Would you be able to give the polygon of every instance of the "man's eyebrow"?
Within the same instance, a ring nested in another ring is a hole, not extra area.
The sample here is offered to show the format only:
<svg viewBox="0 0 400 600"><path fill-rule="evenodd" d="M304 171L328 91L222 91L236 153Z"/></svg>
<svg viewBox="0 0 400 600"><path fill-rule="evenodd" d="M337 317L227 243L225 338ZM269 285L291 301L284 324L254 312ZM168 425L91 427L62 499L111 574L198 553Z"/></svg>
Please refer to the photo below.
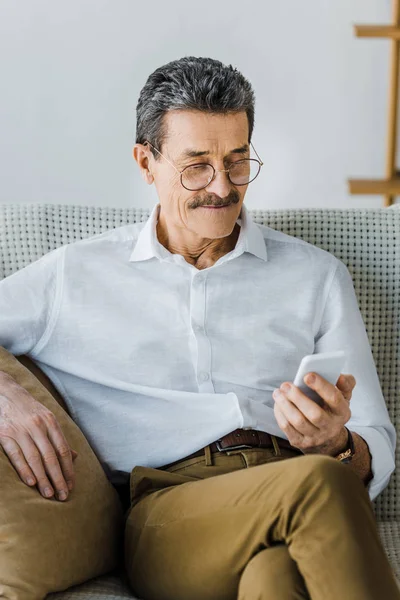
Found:
<svg viewBox="0 0 400 600"><path fill-rule="evenodd" d="M209 155L211 153L208 151L199 151L192 149L186 149L181 155L180 159L188 158L192 158ZM249 146L248 144L244 144L244 145L238 148L236 148L232 150L227 154L225 158L231 154L235 153L244 154L249 150Z"/></svg>

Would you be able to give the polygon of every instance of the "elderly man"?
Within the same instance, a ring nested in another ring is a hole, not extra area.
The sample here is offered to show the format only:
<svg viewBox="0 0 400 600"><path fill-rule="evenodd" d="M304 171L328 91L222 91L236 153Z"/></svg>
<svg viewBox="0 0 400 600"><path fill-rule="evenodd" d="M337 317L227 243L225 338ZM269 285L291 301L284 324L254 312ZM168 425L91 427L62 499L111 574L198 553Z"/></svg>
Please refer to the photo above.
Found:
<svg viewBox="0 0 400 600"><path fill-rule="evenodd" d="M348 271L333 255L300 240L254 223L243 203L247 189L263 165L251 141L254 123L254 95L250 83L236 70L213 59L186 57L158 68L146 81L137 105L137 139L132 153L147 184L155 184L159 200L147 222L127 225L58 249L0 283L0 343L14 354L29 354L56 385L115 485L131 486L126 516L125 551L127 574L134 592L145 600L252 600L261 599L396 600L400 594L377 532L371 502L387 484L394 467L395 432L385 406L369 344ZM26 393L9 400L4 382L0 406L14 425L14 438L0 436L0 442L23 480L63 501L74 487L73 448L63 457L58 450L65 442L61 429L43 418L43 428L23 430ZM309 374L304 381L323 398L319 406L291 383L303 355L344 349L348 356L347 372L333 385L317 374ZM27 460L33 447L42 460Z"/></svg>

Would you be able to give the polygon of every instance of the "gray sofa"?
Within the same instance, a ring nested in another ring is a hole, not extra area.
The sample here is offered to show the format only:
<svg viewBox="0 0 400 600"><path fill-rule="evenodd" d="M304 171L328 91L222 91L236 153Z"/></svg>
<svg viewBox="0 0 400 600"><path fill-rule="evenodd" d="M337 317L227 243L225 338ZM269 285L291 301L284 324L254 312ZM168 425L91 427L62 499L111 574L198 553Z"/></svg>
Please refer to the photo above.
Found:
<svg viewBox="0 0 400 600"><path fill-rule="evenodd" d="M399 432L400 415L400 204L386 209L371 209L325 210L315 209L268 211L256 210L250 211L255 221L303 239L332 253L345 263L352 275L361 312L363 316L391 419ZM56 247L132 222L145 221L151 212L146 209L107 208L84 206L63 206L47 204L24 204L16 205L0 204L0 279L23 267ZM400 482L398 471L400 456L396 451L396 469L388 486L374 502L374 508L383 542L397 576L400 581ZM48 598L71 599L96 598L101 599L134 598L124 580L122 566L116 571L60 593L49 594Z"/></svg>

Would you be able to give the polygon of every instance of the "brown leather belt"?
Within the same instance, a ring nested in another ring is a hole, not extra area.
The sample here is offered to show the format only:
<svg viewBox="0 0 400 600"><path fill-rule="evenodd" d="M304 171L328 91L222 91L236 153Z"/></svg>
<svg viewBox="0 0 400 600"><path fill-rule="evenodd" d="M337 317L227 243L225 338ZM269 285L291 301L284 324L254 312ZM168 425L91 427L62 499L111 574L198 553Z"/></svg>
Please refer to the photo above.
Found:
<svg viewBox="0 0 400 600"><path fill-rule="evenodd" d="M271 435L267 432L251 429L242 429L238 428L215 441L209 444L211 452L224 452L244 448L267 448L274 447L272 436L277 442L279 448L287 448L297 452L303 454L301 450L292 446L286 439ZM204 448L203 448L183 458L158 468L164 469L194 457L200 456L204 456Z"/></svg>

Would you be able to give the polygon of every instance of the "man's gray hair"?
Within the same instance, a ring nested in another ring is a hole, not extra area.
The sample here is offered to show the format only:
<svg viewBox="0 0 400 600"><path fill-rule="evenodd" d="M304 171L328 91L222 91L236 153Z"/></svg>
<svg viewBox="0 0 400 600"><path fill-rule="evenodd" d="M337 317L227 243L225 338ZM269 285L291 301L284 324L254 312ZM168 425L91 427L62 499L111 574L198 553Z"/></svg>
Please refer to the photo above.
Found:
<svg viewBox="0 0 400 600"><path fill-rule="evenodd" d="M198 110L210 113L219 113L223 114L246 111L249 127L249 137L248 142L250 143L254 125L255 97L251 84L238 70L231 65L227 66L217 60L209 58L187 56L169 63L156 69L148 78L140 93L137 108L136 143L143 143L147 140L154 146L160 150L167 137L167 132L163 117L169 110ZM157 161L159 154L150 148Z"/></svg>

